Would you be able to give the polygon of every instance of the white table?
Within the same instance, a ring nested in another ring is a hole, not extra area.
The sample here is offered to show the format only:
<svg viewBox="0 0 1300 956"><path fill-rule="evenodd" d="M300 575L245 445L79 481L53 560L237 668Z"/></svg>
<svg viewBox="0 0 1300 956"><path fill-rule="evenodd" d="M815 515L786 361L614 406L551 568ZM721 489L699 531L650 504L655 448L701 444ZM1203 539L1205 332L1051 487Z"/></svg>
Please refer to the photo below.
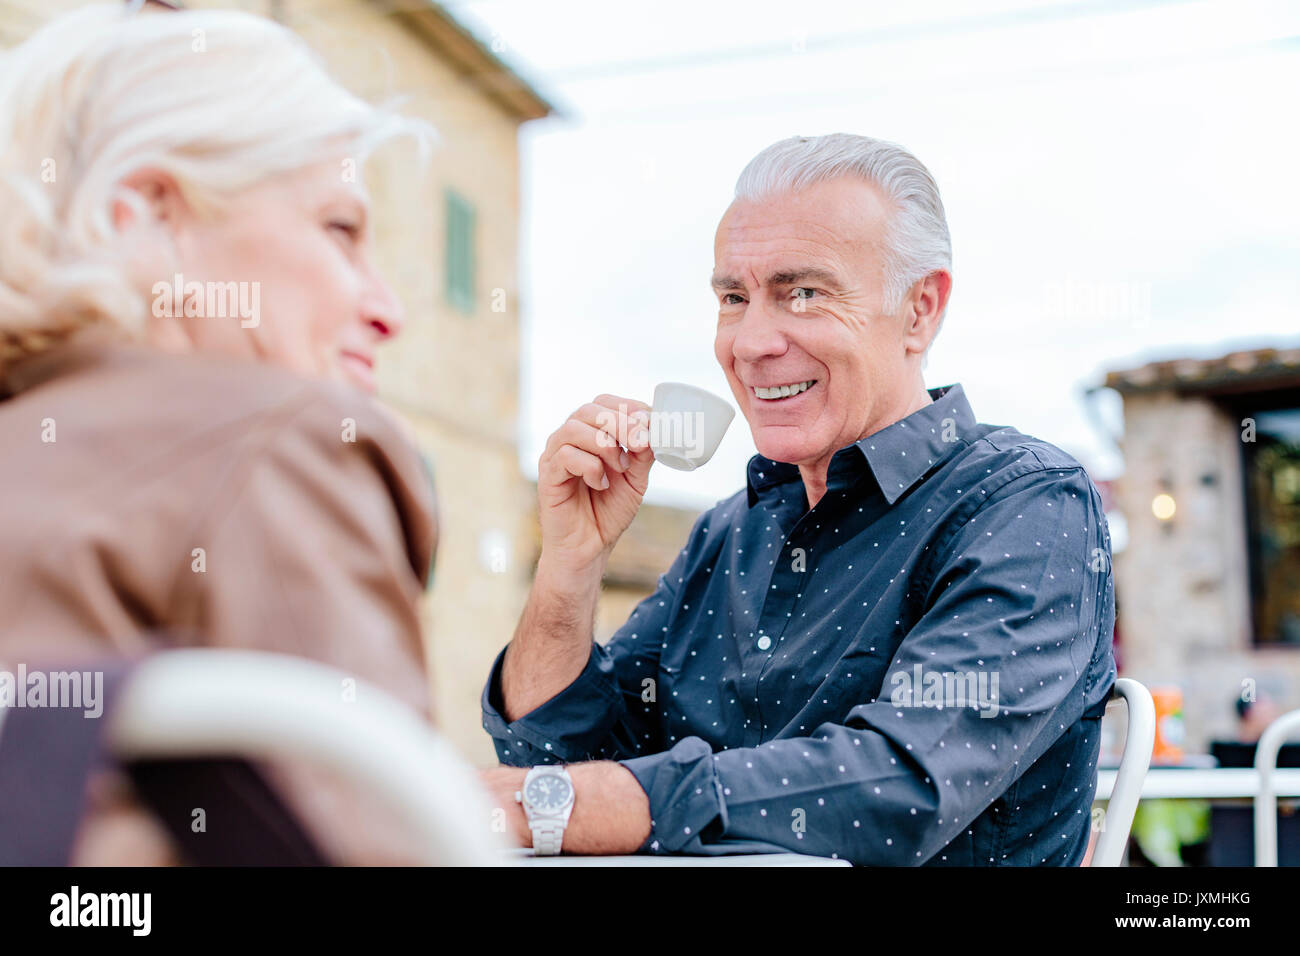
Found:
<svg viewBox="0 0 1300 956"><path fill-rule="evenodd" d="M849 866L848 861L793 853L741 854L713 857L648 855L535 857L528 848L513 848L507 851L519 864L542 866L728 866L770 866L793 867L824 866ZM1258 773L1252 768L1167 768L1155 767L1149 770L1143 785L1142 798L1253 799L1259 788ZM1281 769L1274 772L1275 792L1280 797L1300 797L1300 769ZM1095 800L1108 800L1113 789L1116 773L1115 769L1100 769Z"/></svg>
<svg viewBox="0 0 1300 956"><path fill-rule="evenodd" d="M1215 768L1211 769L1152 767L1145 778L1141 795L1141 799L1174 798L1217 799L1253 799L1259 791L1259 774L1252 768ZM1273 775L1274 787L1277 797L1300 797L1300 769L1287 769L1276 770ZM1116 773L1114 769L1098 770L1096 800L1108 800L1113 789Z"/></svg>
<svg viewBox="0 0 1300 956"><path fill-rule="evenodd" d="M849 861L792 853L754 854L738 854L712 857L683 855L679 856L664 856L645 854L610 856L565 856L535 857L530 848L511 848L507 853L516 858L515 862L525 865L550 866L769 866L796 867L819 866L850 866Z"/></svg>

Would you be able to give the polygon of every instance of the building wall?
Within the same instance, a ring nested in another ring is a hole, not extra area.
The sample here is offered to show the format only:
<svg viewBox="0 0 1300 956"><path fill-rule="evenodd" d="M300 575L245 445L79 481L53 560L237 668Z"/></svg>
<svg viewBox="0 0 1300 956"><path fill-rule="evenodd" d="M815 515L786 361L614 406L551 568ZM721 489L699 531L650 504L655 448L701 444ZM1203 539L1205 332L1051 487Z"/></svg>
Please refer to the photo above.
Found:
<svg viewBox="0 0 1300 956"><path fill-rule="evenodd" d="M1210 400L1164 392L1124 396L1124 475L1116 484L1118 504L1128 523L1129 543L1115 561L1124 673L1151 686L1168 682L1183 689L1187 743L1191 750L1204 751L1212 738L1236 739L1236 717L1231 705L1249 678L1274 695L1285 709L1300 706L1300 654L1282 649L1256 650L1252 642L1244 494L1242 485L1240 423ZM1176 499L1176 513L1168 523L1159 521L1152 512L1151 500L1164 489Z"/></svg>

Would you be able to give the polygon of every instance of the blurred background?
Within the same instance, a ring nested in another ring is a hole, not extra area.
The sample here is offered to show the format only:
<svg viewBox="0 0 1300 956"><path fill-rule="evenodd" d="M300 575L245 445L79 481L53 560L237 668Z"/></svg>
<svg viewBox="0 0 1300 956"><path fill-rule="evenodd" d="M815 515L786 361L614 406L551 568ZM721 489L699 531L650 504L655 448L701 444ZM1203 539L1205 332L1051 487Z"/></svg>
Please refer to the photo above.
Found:
<svg viewBox="0 0 1300 956"><path fill-rule="evenodd" d="M604 391L648 400L657 381L683 380L729 394L711 351L717 309L708 287L714 230L744 164L765 145L791 135L846 131L892 140L912 150L936 175L946 205L954 250L954 295L925 374L929 388L961 381L980 421L1011 425L1066 449L1087 467L1105 498L1115 547L1119 671L1156 689L1162 720L1156 761L1181 765L1209 762L1214 743L1250 742L1264 717L1300 706L1300 136L1293 118L1300 81L1300 5L1286 1L931 0L899 5L825 1L660 0L651 4L566 0L255 0L182 5L240 7L281 21L301 34L355 92L433 122L442 140L427 171L398 148L385 148L367 170L380 228L380 263L407 305L408 331L381 358L381 396L412 423L436 473L444 534L426 611L438 719L449 738L477 765L496 762L478 710L490 660L511 637L538 551L533 481L544 440L578 406ZM608 638L678 552L697 513L742 487L752 441L741 420L701 472L653 471L647 505L614 554L596 636ZM77 0L0 0L0 43L10 45Z"/></svg>

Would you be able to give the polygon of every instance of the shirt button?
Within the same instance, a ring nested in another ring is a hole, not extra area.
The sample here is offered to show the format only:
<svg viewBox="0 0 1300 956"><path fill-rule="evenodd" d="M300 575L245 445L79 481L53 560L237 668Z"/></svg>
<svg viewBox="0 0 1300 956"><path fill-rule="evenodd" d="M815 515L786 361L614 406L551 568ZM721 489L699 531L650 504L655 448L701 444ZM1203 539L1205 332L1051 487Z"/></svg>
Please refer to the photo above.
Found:
<svg viewBox="0 0 1300 956"><path fill-rule="evenodd" d="M757 645L760 650L766 650L770 647L772 642L769 636L763 635L757 640Z"/></svg>

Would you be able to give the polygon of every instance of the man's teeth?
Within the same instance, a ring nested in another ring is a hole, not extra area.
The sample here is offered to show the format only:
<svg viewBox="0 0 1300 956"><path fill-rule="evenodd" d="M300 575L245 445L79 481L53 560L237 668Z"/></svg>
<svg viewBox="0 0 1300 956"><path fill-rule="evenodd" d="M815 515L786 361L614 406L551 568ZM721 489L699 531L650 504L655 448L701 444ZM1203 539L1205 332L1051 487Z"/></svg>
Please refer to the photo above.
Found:
<svg viewBox="0 0 1300 956"><path fill-rule="evenodd" d="M801 393L812 386L816 380L810 380L801 383L765 388L756 386L754 390L757 397L763 399L775 399L787 397Z"/></svg>

